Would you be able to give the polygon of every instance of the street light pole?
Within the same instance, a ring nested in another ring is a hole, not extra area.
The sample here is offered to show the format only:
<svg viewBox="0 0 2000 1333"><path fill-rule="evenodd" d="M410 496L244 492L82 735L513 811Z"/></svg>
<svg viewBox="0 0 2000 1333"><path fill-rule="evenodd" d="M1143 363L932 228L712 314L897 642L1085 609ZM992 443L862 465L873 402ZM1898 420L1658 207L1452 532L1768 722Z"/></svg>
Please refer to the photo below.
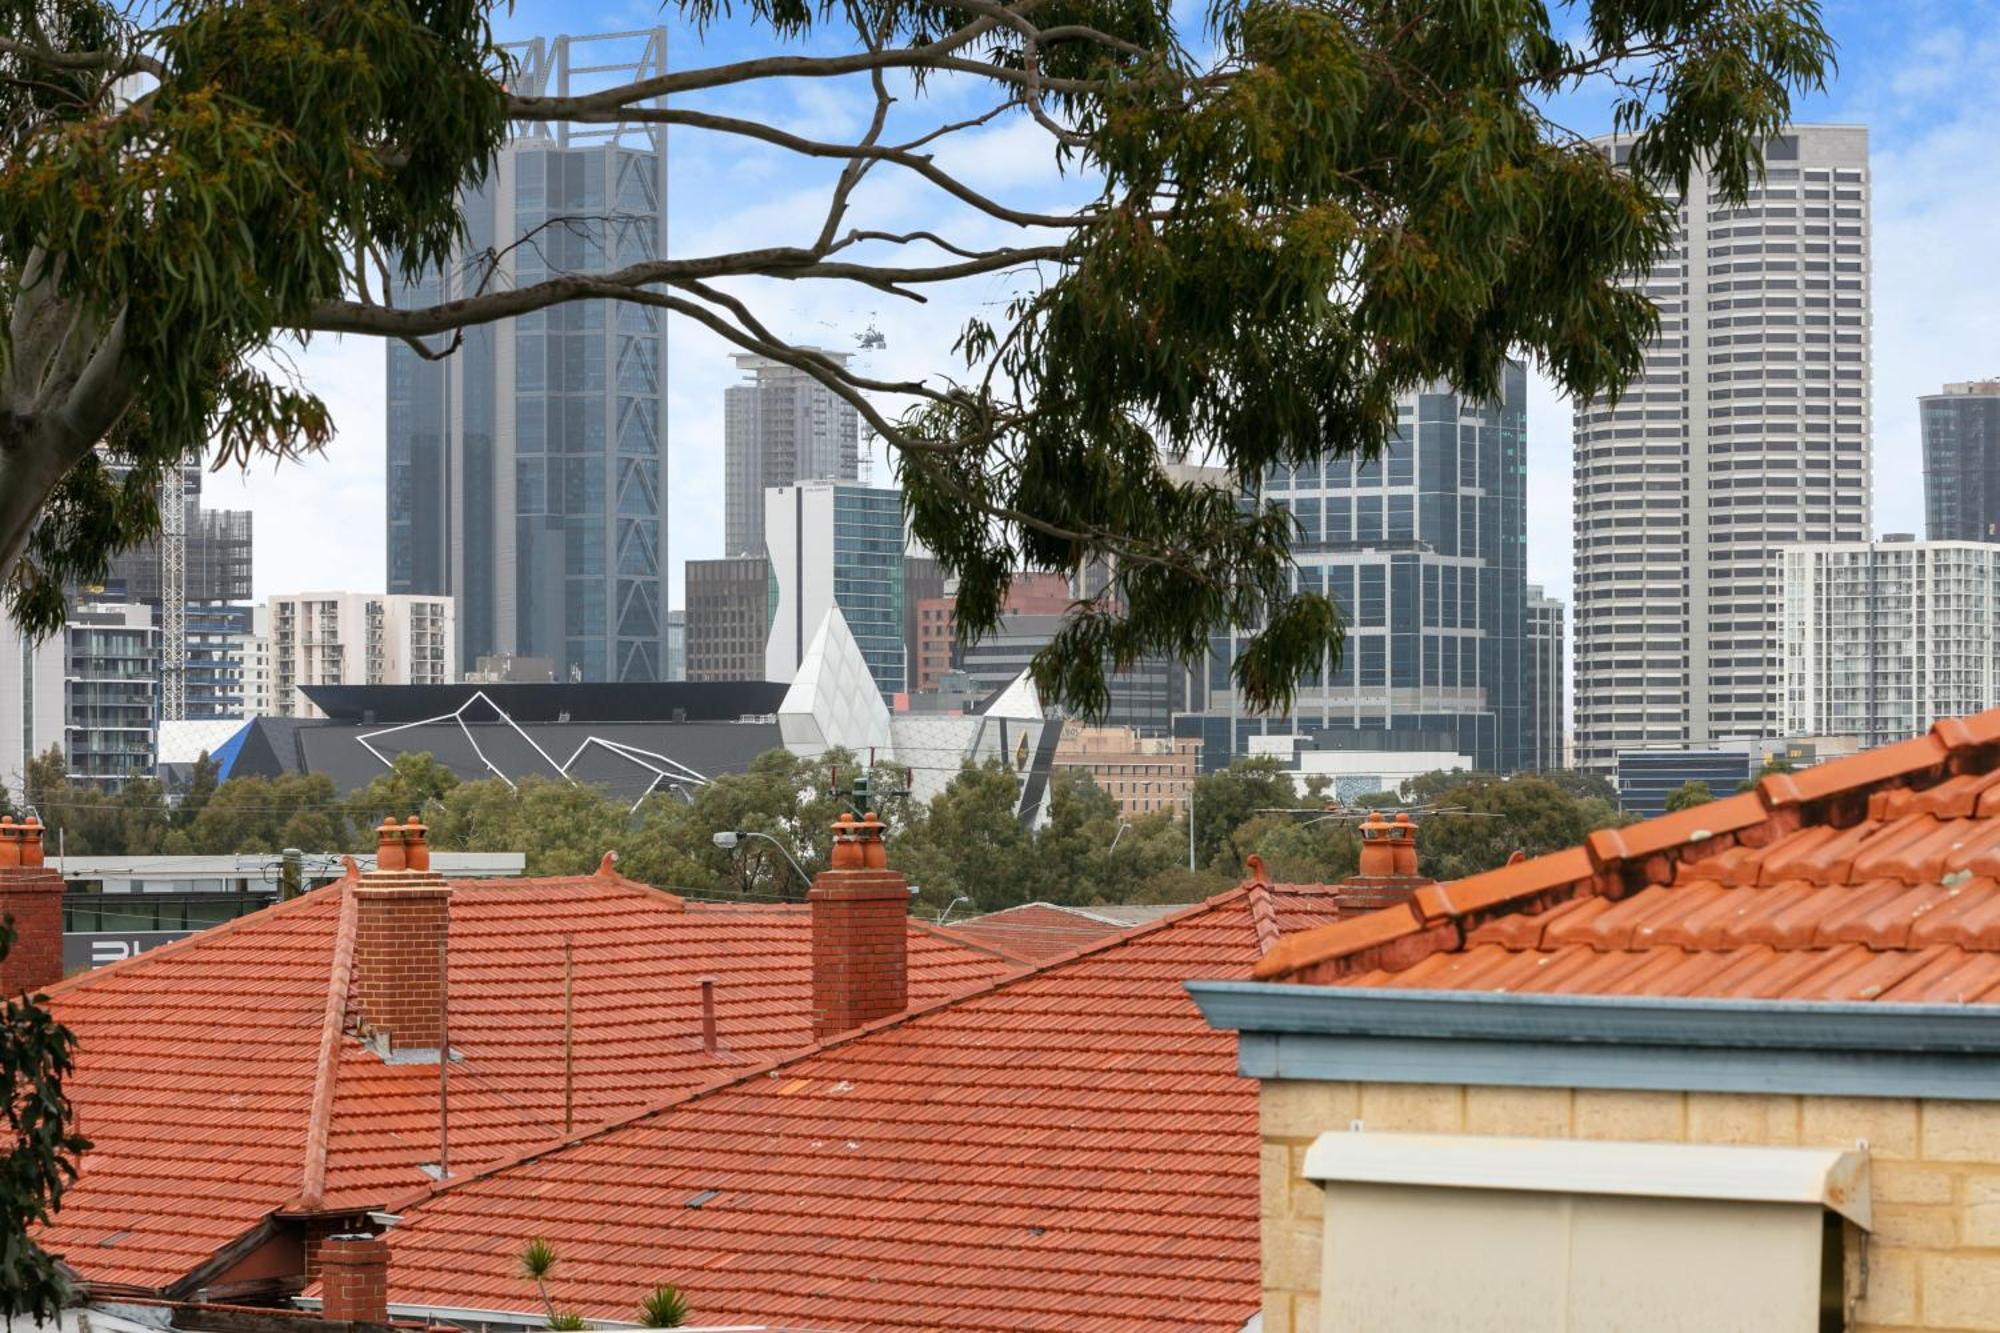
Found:
<svg viewBox="0 0 2000 1333"><path fill-rule="evenodd" d="M777 848L786 861L800 876L810 891L813 882L789 851L780 841L768 834L753 830L716 831L712 836L712 844L719 849L733 851L737 849L742 839L747 838L762 839Z"/></svg>

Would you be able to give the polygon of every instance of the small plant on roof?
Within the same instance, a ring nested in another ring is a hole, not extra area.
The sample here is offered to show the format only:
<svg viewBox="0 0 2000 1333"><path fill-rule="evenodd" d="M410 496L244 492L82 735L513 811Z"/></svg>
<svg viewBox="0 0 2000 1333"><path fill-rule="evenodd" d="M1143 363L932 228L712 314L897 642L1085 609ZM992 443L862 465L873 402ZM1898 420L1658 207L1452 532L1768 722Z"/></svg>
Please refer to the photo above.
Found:
<svg viewBox="0 0 2000 1333"><path fill-rule="evenodd" d="M642 1301L640 1308L640 1323L647 1328L677 1328L685 1323L689 1313L687 1299L674 1285L666 1284L654 1288Z"/></svg>
<svg viewBox="0 0 2000 1333"><path fill-rule="evenodd" d="M563 1333L578 1333L587 1327L582 1315L572 1312L550 1313L547 1322L548 1329Z"/></svg>
<svg viewBox="0 0 2000 1333"><path fill-rule="evenodd" d="M571 1316L558 1316L549 1293L547 1280L557 1260L556 1252L546 1239L540 1237L529 1240L521 1252L519 1264L520 1274L534 1282L545 1309L551 1329L571 1326L558 1324L558 1318ZM582 1327L580 1322L573 1327Z"/></svg>

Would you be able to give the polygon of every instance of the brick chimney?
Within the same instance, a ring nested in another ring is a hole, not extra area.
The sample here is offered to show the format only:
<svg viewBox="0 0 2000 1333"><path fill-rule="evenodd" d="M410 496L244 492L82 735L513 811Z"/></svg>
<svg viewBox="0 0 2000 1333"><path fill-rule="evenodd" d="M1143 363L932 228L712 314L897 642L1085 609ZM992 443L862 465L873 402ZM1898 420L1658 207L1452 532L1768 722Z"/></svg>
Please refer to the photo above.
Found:
<svg viewBox="0 0 2000 1333"><path fill-rule="evenodd" d="M64 973L62 943L62 904L65 882L60 872L44 865L42 825L33 815L19 825L10 817L0 818L0 915L12 920L14 943L0 963L0 995L9 996L38 991L62 979Z"/></svg>
<svg viewBox="0 0 2000 1333"><path fill-rule="evenodd" d="M389 1248L385 1239L371 1235L329 1235L319 1249L323 1320L381 1324L388 1324L388 1270Z"/></svg>
<svg viewBox="0 0 2000 1333"><path fill-rule="evenodd" d="M354 990L361 1020L368 1031L380 1037L389 1051L438 1051L444 1043L447 999L444 973L450 889L441 877L431 871L426 827L413 814L405 825L387 818L378 829L377 868L362 875L352 892L356 901L356 922Z"/></svg>
<svg viewBox="0 0 2000 1333"><path fill-rule="evenodd" d="M813 1036L818 1042L877 1019L898 1013L907 1007L907 943L908 881L886 868L885 825L870 811L859 820L847 814L836 820L830 868L819 875L808 895L812 916L813 980Z"/></svg>
<svg viewBox="0 0 2000 1333"><path fill-rule="evenodd" d="M1380 811L1371 811L1358 830L1361 839L1358 872L1337 886L1340 916L1358 915L1406 901L1419 888L1436 881L1419 873L1416 842L1417 826L1407 811L1399 811L1393 821L1384 818Z"/></svg>

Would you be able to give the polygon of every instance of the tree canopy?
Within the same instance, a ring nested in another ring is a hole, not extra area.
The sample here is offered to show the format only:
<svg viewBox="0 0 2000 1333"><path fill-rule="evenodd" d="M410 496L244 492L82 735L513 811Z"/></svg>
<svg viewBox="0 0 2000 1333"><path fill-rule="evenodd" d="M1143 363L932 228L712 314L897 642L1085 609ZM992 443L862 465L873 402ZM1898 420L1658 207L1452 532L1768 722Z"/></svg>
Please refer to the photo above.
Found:
<svg viewBox="0 0 2000 1333"><path fill-rule="evenodd" d="M1092 713L1106 702L1106 670L1152 653L1193 659L1223 625L1250 635L1233 669L1248 704L1279 704L1340 645L1339 609L1290 585L1291 519L1162 469L1161 458L1208 460L1251 483L1268 467L1381 450L1394 431L1397 394L1437 380L1477 400L1493 396L1510 353L1530 356L1572 395L1615 394L1639 368L1657 313L1627 282L1668 240L1674 196L1698 163L1740 197L1797 92L1821 85L1832 56L1815 0L1498 0L1213 0L1187 22L1164 0L755 0L738 15L712 0L674 0L668 10L700 31L727 21L756 29L775 54L702 65L573 95L518 91L482 0L178 0L134 10L102 0L15 0L0 7L0 354L0 576L12 614L38 631L59 623L65 586L97 580L110 554L156 532L160 476L209 445L219 463L319 449L334 436L326 405L273 367L299 341L334 333L400 338L442 357L465 328L579 299L636 303L807 373L853 404L891 449L915 533L958 579L957 620L974 637L994 627L1013 571L1112 569L1035 665L1044 695ZM825 210L799 221L795 243L702 254L649 254L618 267L509 282L504 249L469 253L456 202L489 171L509 126L538 122L647 124L782 152L825 177ZM843 286L912 301L970 279L1005 286L997 312L965 323L954 364L890 382L784 338L754 279ZM962 136L1027 123L1088 197L1077 207L1033 208L951 172L945 151ZM872 109L859 135L821 139L739 113L780 79L852 86ZM895 175L948 204L951 227L905 232L870 224L861 185ZM1556 109L1607 104L1630 161L1619 169ZM390 305L393 291L449 267L465 271L464 294L427 306Z"/></svg>

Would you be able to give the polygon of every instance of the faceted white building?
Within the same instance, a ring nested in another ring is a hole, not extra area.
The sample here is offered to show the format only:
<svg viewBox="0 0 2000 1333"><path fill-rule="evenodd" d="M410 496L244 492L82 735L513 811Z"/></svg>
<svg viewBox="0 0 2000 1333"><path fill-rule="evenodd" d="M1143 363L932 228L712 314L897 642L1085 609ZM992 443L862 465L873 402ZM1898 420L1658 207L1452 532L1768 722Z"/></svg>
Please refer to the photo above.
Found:
<svg viewBox="0 0 2000 1333"><path fill-rule="evenodd" d="M1865 540L1869 534L1870 271L1868 138L1860 126L1789 127L1766 146L1767 177L1740 208L1723 206L1700 174L1691 180L1673 250L1638 284L1661 312L1661 326L1642 373L1616 405L1594 400L1575 409L1575 745L1581 766L1606 770L1619 750L1774 736L1781 730L1777 548L1799 542ZM1628 146L1606 139L1604 149L1618 158Z"/></svg>
<svg viewBox="0 0 2000 1333"><path fill-rule="evenodd" d="M926 802L944 790L966 763L983 764L1001 757L1017 775L1021 789L1020 816L1036 824L1047 818L1047 785L1061 724L1045 721L1039 695L1025 674L988 703L981 713L965 715L890 713L840 609L834 606L825 613L777 714L785 748L796 755L813 758L839 747L864 760L891 761L910 769L913 799Z"/></svg>
<svg viewBox="0 0 2000 1333"><path fill-rule="evenodd" d="M1785 692L1783 726L1787 735L1855 737L1866 748L1917 736L1940 718L1961 716L2000 706L2000 544L1965 541L1918 541L1904 535L1883 540L1794 546L1783 550L1782 641Z"/></svg>

